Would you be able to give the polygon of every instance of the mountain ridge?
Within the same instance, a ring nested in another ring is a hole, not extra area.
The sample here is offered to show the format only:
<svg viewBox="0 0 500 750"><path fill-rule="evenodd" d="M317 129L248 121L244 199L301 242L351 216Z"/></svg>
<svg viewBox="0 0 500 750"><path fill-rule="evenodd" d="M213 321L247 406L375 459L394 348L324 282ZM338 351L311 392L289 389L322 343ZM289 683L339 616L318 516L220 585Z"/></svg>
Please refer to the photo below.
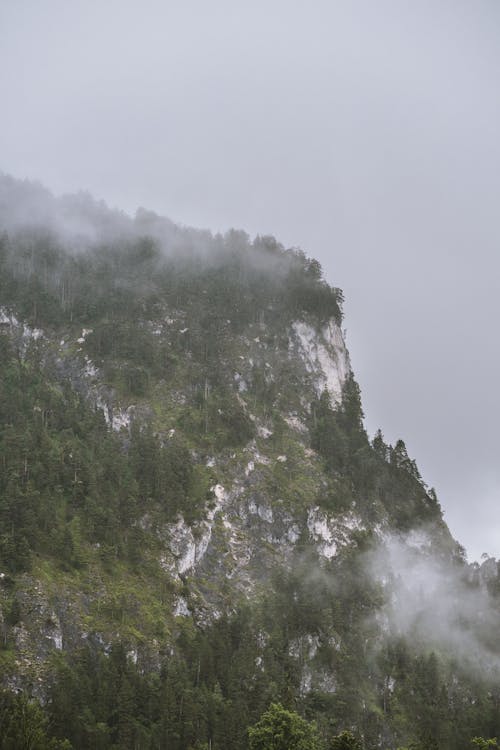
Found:
<svg viewBox="0 0 500 750"><path fill-rule="evenodd" d="M60 202L34 187L23 210L23 186L9 178L0 179L0 310L2 455L0 560L3 567L0 600L4 645L0 658L3 684L40 698L46 706L54 737L68 737L75 747L160 747L246 747L246 728L276 698L316 721L324 740L343 727L357 731L368 747L392 747L415 740L423 747L467 747L473 731L493 735L498 725L495 703L483 696L495 692L498 567L495 560L468 567L442 516L435 492L426 487L402 440L389 447L380 432L370 441L364 429L360 394L342 335L342 293L324 282L319 264L265 236L254 239L234 230L223 236L185 229L141 210L134 222L86 197ZM494 664L478 683L471 663ZM113 684L125 692L117 716ZM107 687L103 696L88 669Z"/></svg>

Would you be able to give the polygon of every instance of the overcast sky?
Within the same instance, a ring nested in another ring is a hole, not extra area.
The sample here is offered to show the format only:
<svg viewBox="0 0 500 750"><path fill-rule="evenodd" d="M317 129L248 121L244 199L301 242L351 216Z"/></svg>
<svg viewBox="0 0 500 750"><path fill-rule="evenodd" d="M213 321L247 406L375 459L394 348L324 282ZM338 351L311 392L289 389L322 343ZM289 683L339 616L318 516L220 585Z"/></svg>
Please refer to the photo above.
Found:
<svg viewBox="0 0 500 750"><path fill-rule="evenodd" d="M43 0L0 0L0 169L19 178L38 179L58 194L83 188L132 214L140 204L185 224L223 231L232 226L254 233L272 233L287 246L299 246L322 262L328 281L345 289L347 341L363 397L369 433L380 426L390 443L402 436L428 484L435 485L451 530L474 559L487 552L500 558L500 465L499 461L500 369L498 326L500 315L500 3L496 0L265 0Z"/></svg>

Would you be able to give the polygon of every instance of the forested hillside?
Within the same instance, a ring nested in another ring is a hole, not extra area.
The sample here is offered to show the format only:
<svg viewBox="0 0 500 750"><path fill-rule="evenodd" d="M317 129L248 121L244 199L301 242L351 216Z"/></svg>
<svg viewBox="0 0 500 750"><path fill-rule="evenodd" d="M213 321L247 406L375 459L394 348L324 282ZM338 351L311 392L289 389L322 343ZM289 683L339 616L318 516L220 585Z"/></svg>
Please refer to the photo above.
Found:
<svg viewBox="0 0 500 750"><path fill-rule="evenodd" d="M342 334L342 293L324 281L319 263L267 236L253 239L235 230L223 236L182 228L142 209L133 220L84 195L55 200L43 187L0 178L0 684L0 748L95 748L101 750L262 750L414 747L423 750L472 748L471 739L500 735L499 573L495 559L470 566L444 523L435 491L425 485L402 440L388 446L380 431L371 440L364 429L361 399Z"/></svg>

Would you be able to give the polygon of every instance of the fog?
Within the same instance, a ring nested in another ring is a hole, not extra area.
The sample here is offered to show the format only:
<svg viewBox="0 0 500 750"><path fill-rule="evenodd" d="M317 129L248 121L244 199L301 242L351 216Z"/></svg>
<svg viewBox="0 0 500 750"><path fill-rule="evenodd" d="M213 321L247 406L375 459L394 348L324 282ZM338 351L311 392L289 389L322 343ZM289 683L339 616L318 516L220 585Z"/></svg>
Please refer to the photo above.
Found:
<svg viewBox="0 0 500 750"><path fill-rule="evenodd" d="M404 636L413 647L428 651L433 648L448 654L463 667L483 678L500 669L500 660L497 653L499 616L498 605L488 592L488 586L498 586L498 573L496 560L489 558L478 565L464 566L436 554L432 547L432 530L419 529L404 537L389 537L365 558L367 573L384 588L386 602L378 617L385 630L394 636Z"/></svg>
<svg viewBox="0 0 500 750"><path fill-rule="evenodd" d="M22 0L0 4L0 102L0 169L19 178L39 179L57 194L86 190L133 216L140 205L183 224L223 232L234 226L255 234L273 234L286 246L299 246L322 262L329 282L344 289L348 347L362 391L368 430L381 427L389 443L402 436L428 484L435 486L452 531L476 559L484 551L500 557L500 473L498 451L500 356L495 340L500 311L497 206L500 193L500 5L492 0L400 1L332 0L253 3L111 0L107 3Z"/></svg>
<svg viewBox="0 0 500 750"><path fill-rule="evenodd" d="M284 282L292 266L305 258L298 249L286 249L271 236L256 236L252 241L246 232L230 229L223 236L209 231L180 225L143 207L138 208L133 217L117 209L110 209L104 201L95 199L90 193L84 191L57 196L39 182L16 179L0 172L0 231L15 239L11 260L15 260L16 246L36 243L47 236L71 255L88 252L98 253L103 245L119 248L145 240L153 242L161 259L175 258L176 264L194 262L211 267L227 262L228 253L242 252L246 269L269 275Z"/></svg>

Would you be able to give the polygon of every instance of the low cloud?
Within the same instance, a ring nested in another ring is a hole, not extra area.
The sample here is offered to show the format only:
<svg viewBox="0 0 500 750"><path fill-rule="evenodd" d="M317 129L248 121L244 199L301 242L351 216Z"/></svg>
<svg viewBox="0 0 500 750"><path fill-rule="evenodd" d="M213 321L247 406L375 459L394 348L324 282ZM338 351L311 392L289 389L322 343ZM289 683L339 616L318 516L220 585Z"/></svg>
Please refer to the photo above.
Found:
<svg viewBox="0 0 500 750"><path fill-rule="evenodd" d="M498 655L498 633L500 625L500 599L495 595L500 589L499 567L494 557L485 559L481 565L476 563L469 565L440 554L426 529L401 537L391 536L367 557L367 569L375 582L382 585L387 601L378 614L384 627L390 635L403 636L418 649L436 649L467 667L482 673L500 668L500 659Z"/></svg>

